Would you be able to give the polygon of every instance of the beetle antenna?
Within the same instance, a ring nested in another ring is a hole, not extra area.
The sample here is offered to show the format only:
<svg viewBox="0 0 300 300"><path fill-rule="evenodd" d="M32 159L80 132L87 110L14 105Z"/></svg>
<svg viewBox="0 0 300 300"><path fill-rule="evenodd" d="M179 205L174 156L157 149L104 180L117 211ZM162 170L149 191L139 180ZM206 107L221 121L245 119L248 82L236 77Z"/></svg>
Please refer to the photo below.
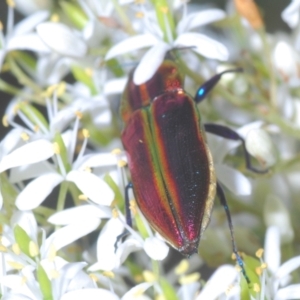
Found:
<svg viewBox="0 0 300 300"><path fill-rule="evenodd" d="M250 282L249 278L246 273L243 260L242 259L238 253L235 241L234 236L232 221L229 209L225 195L223 190L219 183L217 181L217 193L219 197L222 206L223 206L226 213L227 218L230 231L232 246L234 255L235 254L237 262L241 269L244 277L249 285L250 283Z"/></svg>

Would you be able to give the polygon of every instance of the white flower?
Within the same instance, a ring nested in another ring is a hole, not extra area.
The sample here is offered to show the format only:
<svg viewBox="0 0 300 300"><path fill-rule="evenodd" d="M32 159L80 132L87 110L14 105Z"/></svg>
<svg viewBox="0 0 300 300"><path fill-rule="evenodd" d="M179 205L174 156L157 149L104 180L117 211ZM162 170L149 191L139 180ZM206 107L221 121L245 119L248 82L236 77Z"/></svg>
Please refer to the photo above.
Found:
<svg viewBox="0 0 300 300"><path fill-rule="evenodd" d="M151 47L143 57L135 71L133 79L134 83L138 85L143 83L151 78L164 59L167 52L173 48L188 47L194 51L206 57L221 60L227 60L229 55L227 49L220 43L202 34L189 31L193 29L224 18L225 14L222 10L216 9L210 9L199 12L186 15L188 16L184 16L177 26L176 31L177 38L173 39L170 34L168 42L163 40L163 33L155 22L151 17L151 13L146 13L144 29L145 28L146 32L129 38L117 44L110 49L106 55L106 61L121 54L127 53L135 50L147 47ZM151 25L149 29L149 24Z"/></svg>
<svg viewBox="0 0 300 300"><path fill-rule="evenodd" d="M290 4L284 9L281 15L283 20L292 28L294 28L298 25L299 21L299 17L300 1L298 0L292 0Z"/></svg>
<svg viewBox="0 0 300 300"><path fill-rule="evenodd" d="M49 129L41 120L35 119L41 129L38 133L28 131L34 141L28 143L3 157L0 163L0 172L16 167L21 167L11 173L10 180L15 183L34 178L20 193L17 198L16 203L17 207L22 210L29 210L38 207L57 185L61 183L65 180L74 182L85 195L96 203L103 205L110 205L114 197L114 193L102 179L88 171L86 163L92 157L85 157L84 154L87 143L88 136L86 134L82 149L74 162L74 154L79 123L79 118L77 117L72 131L68 131L62 135L66 149L66 157L64 162L61 156L60 149L56 149L51 142L57 133L58 123L56 117L57 116L55 99L52 107L49 102L48 109L50 121ZM19 112L22 118L29 128L34 128L34 124L23 114ZM98 166L102 164L101 156L98 156ZM54 164L44 161L52 157ZM60 118L60 122L65 122L64 118ZM12 120L11 124L16 124ZM75 113L72 117L75 118Z"/></svg>
<svg viewBox="0 0 300 300"><path fill-rule="evenodd" d="M14 15L13 8L9 5L8 10L7 27L6 32L6 36L4 36L2 30L0 32L0 69L1 69L4 59L7 53L13 50L29 50L41 53L48 53L49 50L34 31L36 25L42 22L49 17L49 13L45 11L40 11L26 18L14 26Z"/></svg>
<svg viewBox="0 0 300 300"><path fill-rule="evenodd" d="M290 281L292 272L300 267L300 256L294 257L285 262L280 266L280 261L281 257L280 250L280 232L278 227L273 226L269 227L266 233L265 244L265 252L264 259L268 267L268 270L264 269L261 278L261 284L262 286L261 291L257 298L258 299L270 299L279 300L300 299L300 284L288 285Z"/></svg>

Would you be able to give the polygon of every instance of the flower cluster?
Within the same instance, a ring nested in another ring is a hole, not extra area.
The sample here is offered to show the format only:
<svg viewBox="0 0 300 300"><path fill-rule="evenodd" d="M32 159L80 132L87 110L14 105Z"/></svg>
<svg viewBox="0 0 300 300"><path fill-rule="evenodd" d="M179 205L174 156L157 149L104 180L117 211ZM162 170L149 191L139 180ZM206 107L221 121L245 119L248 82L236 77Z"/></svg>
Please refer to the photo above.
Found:
<svg viewBox="0 0 300 300"><path fill-rule="evenodd" d="M300 299L299 270L299 200L300 163L299 150L300 124L300 46L299 23L300 1L294 0L283 10L281 17L291 29L291 33L267 33L263 19L254 1L237 0L228 2L225 11L210 5L205 7L182 0L119 0L109 1L89 0L63 1L7 0L6 24L0 23L0 90L10 97L2 121L7 133L0 141L0 299L62 300L75 299L177 299L181 300L246 299ZM213 157L215 172L219 183L225 187L232 216L236 243L244 262L243 272L231 265L231 245L226 217L223 208L216 206L209 226L201 238L199 252L188 260L178 256L144 218L131 193L125 208L125 188L128 183L127 159L120 138L123 125L118 111L130 70L135 67L130 84L139 86L151 79L166 58L174 60L185 80L186 93L193 93L212 76L225 70L243 68L244 73L227 73L210 95L210 100L198 105L202 121L219 123L235 130L240 138L234 141L207 134L207 141ZM256 170L269 170L264 174L257 174L248 168L250 155ZM16 11L24 16L20 22L15 21ZM133 227L129 224L126 210L131 212ZM259 250L264 243L265 251ZM14 78L11 84L7 78Z"/></svg>

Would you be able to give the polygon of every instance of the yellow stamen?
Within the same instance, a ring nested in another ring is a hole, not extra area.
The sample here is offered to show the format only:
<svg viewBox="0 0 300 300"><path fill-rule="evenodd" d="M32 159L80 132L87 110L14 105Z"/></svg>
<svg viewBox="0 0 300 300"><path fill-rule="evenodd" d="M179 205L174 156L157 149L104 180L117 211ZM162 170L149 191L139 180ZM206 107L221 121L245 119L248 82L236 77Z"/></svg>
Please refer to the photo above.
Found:
<svg viewBox="0 0 300 300"><path fill-rule="evenodd" d="M127 162L123 160L119 160L118 163L117 163L120 168L125 167L127 164Z"/></svg>
<svg viewBox="0 0 300 300"><path fill-rule="evenodd" d="M60 148L58 143L56 142L54 142L53 145L53 150L55 154L59 155L60 153Z"/></svg>
<svg viewBox="0 0 300 300"><path fill-rule="evenodd" d="M50 279L57 279L60 275L60 273L55 269L51 270L50 269L49 275Z"/></svg>
<svg viewBox="0 0 300 300"><path fill-rule="evenodd" d="M93 70L90 68L85 68L84 70L85 74L89 76L90 77L94 76L93 75Z"/></svg>
<svg viewBox="0 0 300 300"><path fill-rule="evenodd" d="M144 270L143 272L143 276L145 281L151 283L156 281L156 277L154 273L148 270Z"/></svg>
<svg viewBox="0 0 300 300"><path fill-rule="evenodd" d="M119 214L118 210L114 208L112 211L112 217L114 218L118 218Z"/></svg>
<svg viewBox="0 0 300 300"><path fill-rule="evenodd" d="M194 273L180 277L179 279L179 283L182 285L188 284L196 282L201 278L200 273L196 272Z"/></svg>
<svg viewBox="0 0 300 300"><path fill-rule="evenodd" d="M53 14L50 19L50 21L55 22L59 22L59 18L60 19L58 14Z"/></svg>
<svg viewBox="0 0 300 300"><path fill-rule="evenodd" d="M60 96L64 94L66 90L66 83L62 81L62 82L59 83L57 87L57 96Z"/></svg>
<svg viewBox="0 0 300 300"><path fill-rule="evenodd" d="M24 275L21 279L21 285L25 285L27 281L27 277L25 276Z"/></svg>
<svg viewBox="0 0 300 300"><path fill-rule="evenodd" d="M139 19L145 18L144 17L144 13L140 11L141 12L136 12L135 17Z"/></svg>
<svg viewBox="0 0 300 300"><path fill-rule="evenodd" d="M4 127L8 127L9 125L8 120L8 116L5 114L2 119L2 123Z"/></svg>
<svg viewBox="0 0 300 300"><path fill-rule="evenodd" d="M13 7L15 7L15 2L12 0L8 0L6 1L8 6Z"/></svg>
<svg viewBox="0 0 300 300"><path fill-rule="evenodd" d="M121 150L117 148L113 150L112 149L111 154L116 155L120 155L122 152L122 150Z"/></svg>
<svg viewBox="0 0 300 300"><path fill-rule="evenodd" d="M255 254L257 256L255 257L262 258L263 252L264 254L264 249L261 248L257 250Z"/></svg>
<svg viewBox="0 0 300 300"><path fill-rule="evenodd" d="M82 201L87 201L88 199L88 197L86 195L82 194L78 196L78 199Z"/></svg>
<svg viewBox="0 0 300 300"><path fill-rule="evenodd" d="M263 271L261 267L256 267L255 270L256 273L259 277L263 272Z"/></svg>
<svg viewBox="0 0 300 300"><path fill-rule="evenodd" d="M3 31L3 24L0 20L0 31Z"/></svg>
<svg viewBox="0 0 300 300"><path fill-rule="evenodd" d="M86 139L90 137L89 130L84 128L83 130L82 128L82 133L84 137L85 139L86 137Z"/></svg>
<svg viewBox="0 0 300 300"><path fill-rule="evenodd" d="M82 119L83 115L82 112L78 111L76 111L75 114L78 119Z"/></svg>
<svg viewBox="0 0 300 300"><path fill-rule="evenodd" d="M30 241L29 246L29 252L31 257L36 257L39 253L39 248L37 244L32 241Z"/></svg>
<svg viewBox="0 0 300 300"><path fill-rule="evenodd" d="M56 249L53 244L52 246L51 244L50 249L48 255L48 257L47 257L49 261L52 261L50 262L54 261L55 258L57 253Z"/></svg>
<svg viewBox="0 0 300 300"><path fill-rule="evenodd" d="M20 255L21 254L21 250L18 244L16 243L15 242L12 246L12 250L16 255Z"/></svg>
<svg viewBox="0 0 300 300"><path fill-rule="evenodd" d="M13 269L20 270L24 268L24 265L20 263L12 261L7 261L7 262Z"/></svg>
<svg viewBox="0 0 300 300"><path fill-rule="evenodd" d="M166 14L170 11L169 10L168 6L163 6L161 7L160 8L161 12Z"/></svg>
<svg viewBox="0 0 300 300"><path fill-rule="evenodd" d="M187 259L182 259L180 263L179 263L175 269L175 274L180 275L181 275L187 272L187 271L189 267L189 263Z"/></svg>
<svg viewBox="0 0 300 300"><path fill-rule="evenodd" d="M4 245L0 244L0 252L7 252L7 249Z"/></svg>
<svg viewBox="0 0 300 300"><path fill-rule="evenodd" d="M111 271L103 271L102 274L107 277L110 278L115 278L115 274Z"/></svg>
<svg viewBox="0 0 300 300"><path fill-rule="evenodd" d="M27 133L23 132L21 134L21 139L24 141L28 141L30 137L29 136Z"/></svg>
<svg viewBox="0 0 300 300"><path fill-rule="evenodd" d="M259 291L260 293L260 285L258 283L254 283L253 286L253 290L258 293Z"/></svg>
<svg viewBox="0 0 300 300"><path fill-rule="evenodd" d="M91 273L90 275L89 273L89 277L95 282L99 281L98 280L98 279L97 275Z"/></svg>
<svg viewBox="0 0 300 300"><path fill-rule="evenodd" d="M268 267L267 263L262 263L261 266L262 269L267 269L267 265Z"/></svg>
<svg viewBox="0 0 300 300"><path fill-rule="evenodd" d="M137 206L135 200L130 200L130 202L129 207L134 217L137 213L139 211L137 210Z"/></svg>

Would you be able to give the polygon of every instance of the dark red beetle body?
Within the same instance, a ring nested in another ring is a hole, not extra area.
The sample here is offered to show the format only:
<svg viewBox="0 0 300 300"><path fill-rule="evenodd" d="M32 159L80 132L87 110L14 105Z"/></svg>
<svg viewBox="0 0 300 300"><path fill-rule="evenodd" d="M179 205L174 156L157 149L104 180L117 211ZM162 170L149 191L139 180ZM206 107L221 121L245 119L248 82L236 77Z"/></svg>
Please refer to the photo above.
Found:
<svg viewBox="0 0 300 300"><path fill-rule="evenodd" d="M182 89L183 81L174 62L166 60L152 78L144 84L138 86L133 83L132 74L125 90L121 106L121 113L125 126L122 136L122 141L128 157L128 162L137 203L141 211L154 229L158 232L175 248L183 254L188 256L198 251L200 236L208 225L215 195L216 183L212 159L205 140L205 135L201 125L200 116L195 101Z"/></svg>

